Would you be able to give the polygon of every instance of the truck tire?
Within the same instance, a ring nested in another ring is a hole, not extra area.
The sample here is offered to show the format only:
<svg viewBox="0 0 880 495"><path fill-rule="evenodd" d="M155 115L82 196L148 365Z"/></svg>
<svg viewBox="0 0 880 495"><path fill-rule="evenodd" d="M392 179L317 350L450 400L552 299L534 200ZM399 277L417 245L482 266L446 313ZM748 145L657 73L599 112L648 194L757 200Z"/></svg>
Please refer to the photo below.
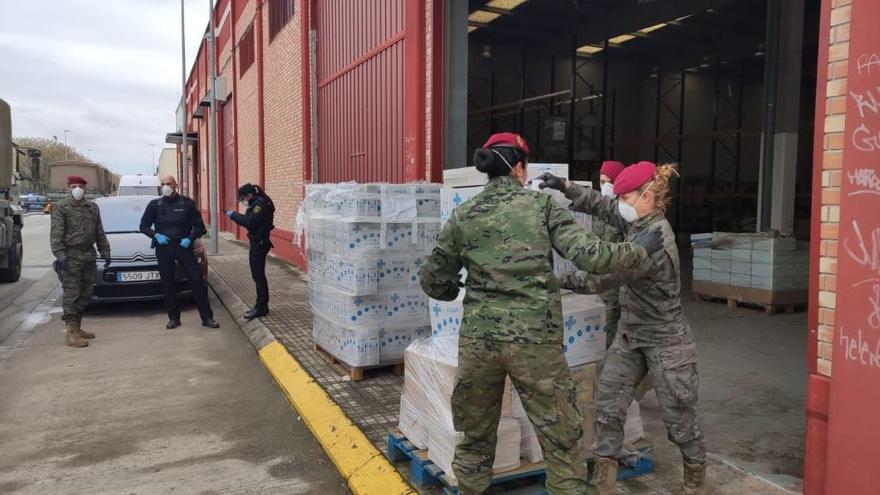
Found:
<svg viewBox="0 0 880 495"><path fill-rule="evenodd" d="M21 230L21 226L17 225L14 227L13 244L10 249L9 258L9 267L0 269L0 283L8 283L17 282L21 276L22 266L23 244Z"/></svg>

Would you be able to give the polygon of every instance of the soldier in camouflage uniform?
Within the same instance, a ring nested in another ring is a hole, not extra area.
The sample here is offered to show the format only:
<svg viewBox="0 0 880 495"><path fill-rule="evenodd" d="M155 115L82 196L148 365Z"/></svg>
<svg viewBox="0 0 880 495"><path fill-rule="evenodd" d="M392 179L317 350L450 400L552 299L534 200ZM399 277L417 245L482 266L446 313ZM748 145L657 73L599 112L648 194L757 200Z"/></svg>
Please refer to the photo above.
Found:
<svg viewBox="0 0 880 495"><path fill-rule="evenodd" d="M611 345L616 334L620 315L619 296L620 291L618 286L602 293L600 297L605 305L606 313L606 349ZM613 190L613 183L617 176L626 168L620 161L604 161L600 169L600 192L607 197L614 197ZM604 241L618 243L624 240L623 235L620 230L610 223L606 222L600 217L594 216L592 220L592 234Z"/></svg>
<svg viewBox="0 0 880 495"><path fill-rule="evenodd" d="M525 189L528 147L522 138L512 133L493 135L475 155L475 166L491 178L482 193L455 209L441 232L433 252L420 270L421 286L431 298L453 301L460 290L460 269L467 269L464 317L460 331L457 381L451 399L454 428L465 436L455 449L453 468L462 495L480 494L490 486L505 377L509 375L537 432L547 466L547 487L551 494L582 494L593 493L586 481L586 461L578 456L577 443L581 436L582 417L576 401L576 388L566 363L561 343L563 334L560 289L552 269L553 249L585 271L604 273L638 267L650 253L661 248L659 235L652 232L632 239L631 243L609 244L596 239L575 223L571 213L555 204L550 196Z"/></svg>
<svg viewBox="0 0 880 495"><path fill-rule="evenodd" d="M81 329L82 314L91 299L96 279L96 243L106 267L110 265L110 246L103 229L99 208L93 201L84 199L86 180L77 176L69 176L67 180L71 196L56 203L51 214L51 225L50 242L52 251L56 259L55 265L62 280L63 294L62 306L63 310L62 320L66 323L66 344L72 347L88 347L88 340L95 338L94 334Z"/></svg>
<svg viewBox="0 0 880 495"><path fill-rule="evenodd" d="M622 448L627 407L633 399L635 388L647 374L651 374L669 439L680 447L684 463L683 495L704 495L709 493L706 477L706 451L695 408L698 396L699 378L697 371L695 341L682 309L679 258L673 230L664 216L669 194L669 179L676 172L673 165L659 167L647 161L629 167L618 176L613 189L619 200L603 197L600 193L552 176L543 177L546 185L563 191L572 202L571 208L601 217L624 232L626 239L632 239L650 230L662 232L664 248L633 270L598 277L582 272L562 276L562 286L582 292L599 293L621 285L621 318L617 336L609 350L600 376L597 394L597 470L594 479L601 495L614 493L617 467L616 457Z"/></svg>

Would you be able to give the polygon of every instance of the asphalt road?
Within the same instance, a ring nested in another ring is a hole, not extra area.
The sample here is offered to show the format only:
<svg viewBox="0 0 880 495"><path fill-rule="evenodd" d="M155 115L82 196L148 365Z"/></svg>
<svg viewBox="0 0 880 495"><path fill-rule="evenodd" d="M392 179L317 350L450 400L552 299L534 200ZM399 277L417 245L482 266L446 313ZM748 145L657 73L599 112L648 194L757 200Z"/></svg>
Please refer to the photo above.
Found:
<svg viewBox="0 0 880 495"><path fill-rule="evenodd" d="M182 327L171 332L164 328L167 318L161 304L117 304L90 309L82 326L98 335L88 348L76 349L65 346L60 311L60 286L48 267L48 218L28 217L25 231L27 278L4 288L0 327L13 327L10 337L0 344L0 493L21 494L227 494L347 494L346 485L264 368L235 321L215 297L211 300L220 329L212 330L201 327L197 312L191 304L184 308Z"/></svg>

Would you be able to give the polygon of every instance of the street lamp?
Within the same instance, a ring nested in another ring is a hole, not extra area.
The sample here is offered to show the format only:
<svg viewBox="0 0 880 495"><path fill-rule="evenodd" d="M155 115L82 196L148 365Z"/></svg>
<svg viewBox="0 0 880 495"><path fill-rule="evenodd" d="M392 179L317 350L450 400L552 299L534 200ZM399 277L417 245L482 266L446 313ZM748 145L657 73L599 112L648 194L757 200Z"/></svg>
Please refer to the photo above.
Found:
<svg viewBox="0 0 880 495"><path fill-rule="evenodd" d="M71 131L67 129L64 129L64 142L65 150L64 148L65 156L65 161L69 160L68 159L67 135Z"/></svg>
<svg viewBox="0 0 880 495"><path fill-rule="evenodd" d="M156 167L155 155L155 151L156 145L154 144L150 144L150 145L152 149L152 167L151 171L152 171L156 174L154 175L158 175L158 171Z"/></svg>

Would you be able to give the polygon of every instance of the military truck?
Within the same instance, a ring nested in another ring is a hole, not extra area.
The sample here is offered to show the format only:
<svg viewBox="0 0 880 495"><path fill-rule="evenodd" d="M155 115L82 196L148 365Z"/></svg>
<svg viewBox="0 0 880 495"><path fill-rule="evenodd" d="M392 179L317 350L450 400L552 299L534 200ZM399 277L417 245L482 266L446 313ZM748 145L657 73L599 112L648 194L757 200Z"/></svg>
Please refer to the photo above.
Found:
<svg viewBox="0 0 880 495"><path fill-rule="evenodd" d="M14 204L11 194L15 179L13 164L16 160L12 139L11 112L9 104L0 98L0 188L3 192L0 196L0 282L8 283L18 281L21 275L23 248L22 232L23 218L21 208Z"/></svg>

